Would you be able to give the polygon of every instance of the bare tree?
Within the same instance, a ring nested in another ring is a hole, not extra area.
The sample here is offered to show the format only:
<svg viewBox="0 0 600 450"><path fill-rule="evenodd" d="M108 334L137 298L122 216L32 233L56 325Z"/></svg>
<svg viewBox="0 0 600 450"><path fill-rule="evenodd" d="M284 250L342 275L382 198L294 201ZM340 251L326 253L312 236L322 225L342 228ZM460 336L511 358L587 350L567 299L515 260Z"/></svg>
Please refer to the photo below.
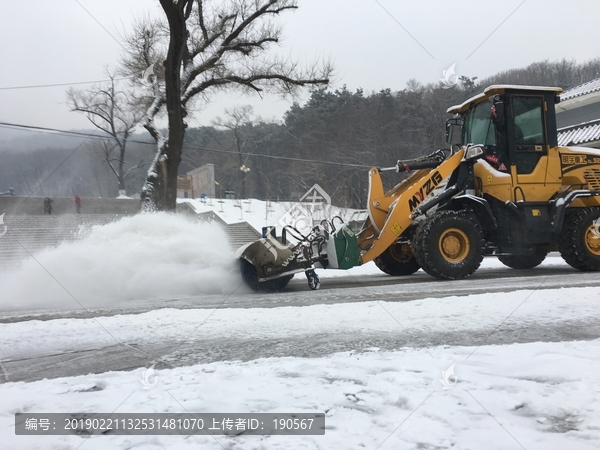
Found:
<svg viewBox="0 0 600 450"><path fill-rule="evenodd" d="M127 40L128 52L123 61L124 73L144 73L157 62L162 62L163 66L152 84L137 82L150 93L146 98L146 113L142 123L157 143L157 153L149 170L142 193L142 210L174 210L176 203L176 182L186 126L185 118L194 107L194 100L209 101L209 95L221 89L238 88L259 94L264 91L293 95L300 88L306 86L328 84L331 68L328 63L302 68L296 63L267 52L272 45L280 42L282 30L272 20L282 13L297 8L296 0L228 0L222 1L200 0L159 0L166 17L166 23L146 20L135 28L134 32ZM155 116L166 110L168 129L165 134L155 123ZM164 61L152 59L166 54Z"/></svg>
<svg viewBox="0 0 600 450"><path fill-rule="evenodd" d="M100 146L104 158L117 180L119 190L121 194L125 194L125 180L132 171L142 167L141 162L126 169L127 163L125 159L128 139L140 121L141 115L137 106L132 102L130 93L115 88L115 74L108 72L108 83L96 85L88 89L77 91L71 88L67 93L68 103L72 111L83 113L94 126L108 135L108 139L101 141Z"/></svg>
<svg viewBox="0 0 600 450"><path fill-rule="evenodd" d="M222 119L219 117L212 121L214 126L225 128L229 130L233 139L233 144L238 154L238 158L241 181L241 198L246 198L246 178L251 169L246 166L247 156L244 158L246 152L246 148L251 138L246 131L253 126L251 118L253 111L252 105L242 105L230 109L226 107L225 112L226 119Z"/></svg>

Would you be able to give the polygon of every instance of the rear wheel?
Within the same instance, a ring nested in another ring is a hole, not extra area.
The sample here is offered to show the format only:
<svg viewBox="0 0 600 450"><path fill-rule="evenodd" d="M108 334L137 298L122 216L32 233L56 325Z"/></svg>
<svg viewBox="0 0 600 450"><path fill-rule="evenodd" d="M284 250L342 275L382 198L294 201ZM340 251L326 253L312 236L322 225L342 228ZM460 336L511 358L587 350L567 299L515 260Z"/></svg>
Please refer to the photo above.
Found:
<svg viewBox="0 0 600 450"><path fill-rule="evenodd" d="M600 270L600 208L595 207L569 210L565 217L563 227L558 242L558 250L565 261L574 268L584 271L596 271Z"/></svg>
<svg viewBox="0 0 600 450"><path fill-rule="evenodd" d="M466 211L442 211L434 215L420 224L417 229L413 241L413 248L416 259L425 272L437 278L444 279L459 279L467 277L474 273L480 265L483 258L484 239L481 227L473 213Z"/></svg>
<svg viewBox="0 0 600 450"><path fill-rule="evenodd" d="M420 266L416 260L412 251L408 243L396 243L391 246L378 257L374 259L375 265L383 272L389 275L396 276L409 275L414 273L419 270Z"/></svg>
<svg viewBox="0 0 600 450"><path fill-rule="evenodd" d="M498 256L499 261L510 268L517 269L532 269L542 263L546 257L548 252L543 247L532 247L525 255L504 255Z"/></svg>
<svg viewBox="0 0 600 450"><path fill-rule="evenodd" d="M240 270L243 280L252 290L260 292L280 292L285 288L294 275L290 275L266 281L259 281L256 269L251 263L244 259L240 259Z"/></svg>

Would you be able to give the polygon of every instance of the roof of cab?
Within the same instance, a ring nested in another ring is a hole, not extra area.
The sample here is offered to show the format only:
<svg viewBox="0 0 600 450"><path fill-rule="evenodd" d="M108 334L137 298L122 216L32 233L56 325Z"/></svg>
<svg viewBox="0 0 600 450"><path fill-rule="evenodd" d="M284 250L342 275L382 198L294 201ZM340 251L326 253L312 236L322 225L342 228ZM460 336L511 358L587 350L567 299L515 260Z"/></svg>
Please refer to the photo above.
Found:
<svg viewBox="0 0 600 450"><path fill-rule="evenodd" d="M467 100L462 104L453 106L447 109L447 113L454 114L461 114L467 111L471 105L480 103L495 95L500 95L504 94L506 90L525 91L540 91L553 92L558 95L563 91L560 87L531 86L515 85L493 85L486 88L483 93L477 95Z"/></svg>

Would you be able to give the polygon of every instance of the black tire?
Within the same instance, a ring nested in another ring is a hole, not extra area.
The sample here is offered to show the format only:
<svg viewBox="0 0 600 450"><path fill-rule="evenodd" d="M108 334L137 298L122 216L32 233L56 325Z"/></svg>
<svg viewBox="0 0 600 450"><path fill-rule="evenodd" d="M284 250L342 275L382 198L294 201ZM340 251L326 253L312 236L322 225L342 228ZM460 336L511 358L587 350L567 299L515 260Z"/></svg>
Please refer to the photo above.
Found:
<svg viewBox="0 0 600 450"><path fill-rule="evenodd" d="M411 275L420 269L420 265L416 260L408 244L405 243L401 244L396 243L391 246L378 257L374 259L375 265L383 272L392 276L398 276Z"/></svg>
<svg viewBox="0 0 600 450"><path fill-rule="evenodd" d="M440 279L461 279L469 276L475 272L479 267L483 258L483 251L485 243L481 226L473 213L468 211L441 211L423 222L418 226L413 239L413 251L417 261L426 273Z"/></svg>
<svg viewBox="0 0 600 450"><path fill-rule="evenodd" d="M256 269L251 263L244 259L240 259L240 270L243 281L253 290L259 292L280 292L285 288L294 275L290 275L266 281L262 282L259 281Z"/></svg>
<svg viewBox="0 0 600 450"><path fill-rule="evenodd" d="M567 211L564 221L561 233L558 240L558 250L565 261L571 266L582 271L596 271L600 270L600 235L596 234L598 230L594 228L594 221L600 219L600 208L596 207L591 207L587 208L580 208Z"/></svg>
<svg viewBox="0 0 600 450"><path fill-rule="evenodd" d="M498 256L498 260L508 267L515 269L533 269L542 263L546 258L548 251L541 247L532 247L529 252L523 255L504 255Z"/></svg>

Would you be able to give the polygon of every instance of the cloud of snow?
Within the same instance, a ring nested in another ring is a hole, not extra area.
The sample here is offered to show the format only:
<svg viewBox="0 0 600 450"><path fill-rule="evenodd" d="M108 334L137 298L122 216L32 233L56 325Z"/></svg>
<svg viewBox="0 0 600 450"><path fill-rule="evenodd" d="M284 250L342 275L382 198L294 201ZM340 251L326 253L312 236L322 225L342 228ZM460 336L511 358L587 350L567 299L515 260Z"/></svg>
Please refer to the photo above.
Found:
<svg viewBox="0 0 600 450"><path fill-rule="evenodd" d="M55 307L76 308L80 307L73 297L85 307L122 304L128 301L152 298L173 298L192 295L229 293L242 282L226 234L218 225L192 222L181 216L163 213L152 213L133 216L105 225L92 227L82 240L63 243L57 247L41 251L26 261L18 271L0 275L0 309L13 309Z"/></svg>

